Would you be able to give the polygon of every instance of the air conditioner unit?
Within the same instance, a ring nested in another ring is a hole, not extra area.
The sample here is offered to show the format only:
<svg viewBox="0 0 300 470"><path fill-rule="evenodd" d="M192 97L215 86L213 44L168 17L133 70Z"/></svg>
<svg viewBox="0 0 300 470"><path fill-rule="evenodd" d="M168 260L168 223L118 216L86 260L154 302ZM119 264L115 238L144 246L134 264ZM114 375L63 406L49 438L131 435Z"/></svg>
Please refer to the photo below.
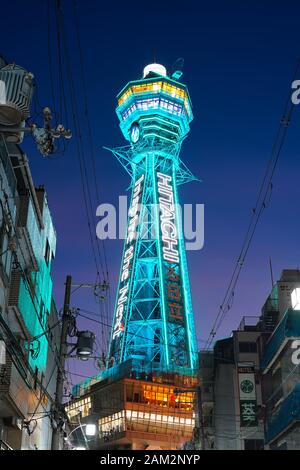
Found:
<svg viewBox="0 0 300 470"><path fill-rule="evenodd" d="M11 64L0 68L0 126L18 126L30 116L30 107L33 91L33 75L21 67L15 64Z"/></svg>

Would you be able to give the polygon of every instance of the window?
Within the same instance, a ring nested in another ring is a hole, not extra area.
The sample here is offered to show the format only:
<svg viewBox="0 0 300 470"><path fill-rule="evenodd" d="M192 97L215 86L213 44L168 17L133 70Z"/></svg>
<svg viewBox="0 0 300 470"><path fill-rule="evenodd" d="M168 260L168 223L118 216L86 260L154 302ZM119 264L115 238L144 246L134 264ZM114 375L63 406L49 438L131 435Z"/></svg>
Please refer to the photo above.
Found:
<svg viewBox="0 0 300 470"><path fill-rule="evenodd" d="M72 403L66 407L66 411L70 419L79 414L81 414L82 419L83 418L91 414L91 397L87 397L87 398L79 400L79 401Z"/></svg>
<svg viewBox="0 0 300 470"><path fill-rule="evenodd" d="M239 345L239 352L242 353L256 353L257 351L257 346L256 342L240 342Z"/></svg>
<svg viewBox="0 0 300 470"><path fill-rule="evenodd" d="M43 372L41 373L40 382L40 399L42 399L45 394L45 393L44 389L45 390L43 386L45 376Z"/></svg>
<svg viewBox="0 0 300 470"><path fill-rule="evenodd" d="M270 449L273 450L288 450L287 442L285 440L284 442L272 444L270 445Z"/></svg>
<svg viewBox="0 0 300 470"><path fill-rule="evenodd" d="M45 253L45 259L47 266L49 266L50 256L50 246L47 238L46 242Z"/></svg>
<svg viewBox="0 0 300 470"><path fill-rule="evenodd" d="M44 312L44 303L42 299L40 303L40 307L39 316L40 320L43 320Z"/></svg>
<svg viewBox="0 0 300 470"><path fill-rule="evenodd" d="M2 265L3 270L8 278L10 277L11 261L11 252L9 249L9 237L7 232L7 228L5 224L3 224L0 235L0 250L1 256L0 261Z"/></svg>
<svg viewBox="0 0 300 470"><path fill-rule="evenodd" d="M282 372L281 367L278 367L275 371L272 376L272 402L274 406L275 406L278 401L283 396L282 379Z"/></svg>
<svg viewBox="0 0 300 470"><path fill-rule="evenodd" d="M35 367L34 376L34 387L35 391L37 389L38 379L38 367Z"/></svg>
<svg viewBox="0 0 300 470"><path fill-rule="evenodd" d="M123 120L127 119L136 109L141 109L144 111L146 111L159 108L163 109L169 113L175 115L180 116L183 112L183 107L174 102L167 100L163 98L159 99L160 98L149 98L147 99L140 99L131 105L122 112L122 116Z"/></svg>
<svg viewBox="0 0 300 470"><path fill-rule="evenodd" d="M247 450L264 450L264 441L259 439L245 439L244 442L244 449Z"/></svg>
<svg viewBox="0 0 300 470"><path fill-rule="evenodd" d="M163 91L168 94L178 99L184 99L185 97L185 91L166 82L164 82L163 85Z"/></svg>
<svg viewBox="0 0 300 470"><path fill-rule="evenodd" d="M112 439L119 433L125 430L125 410L121 411L112 415L102 418L98 420L99 428L100 438L107 440ZM126 419L130 419L131 415L130 411L126 410Z"/></svg>
<svg viewBox="0 0 300 470"><path fill-rule="evenodd" d="M118 105L120 106L128 100L133 94L154 93L158 93L162 92L172 97L183 101L185 110L188 116L191 117L191 109L186 91L167 82L158 81L160 82L143 83L138 85L134 85L126 90L121 96L118 101Z"/></svg>
<svg viewBox="0 0 300 470"><path fill-rule="evenodd" d="M130 88L119 98L118 103L119 106L127 100L132 94L131 88Z"/></svg>

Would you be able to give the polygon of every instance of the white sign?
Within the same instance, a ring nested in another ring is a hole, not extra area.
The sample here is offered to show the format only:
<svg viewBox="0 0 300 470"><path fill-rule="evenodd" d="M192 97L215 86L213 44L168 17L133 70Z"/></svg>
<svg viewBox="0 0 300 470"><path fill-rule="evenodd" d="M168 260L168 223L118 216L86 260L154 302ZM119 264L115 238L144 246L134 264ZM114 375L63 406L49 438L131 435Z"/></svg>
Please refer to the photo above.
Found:
<svg viewBox="0 0 300 470"><path fill-rule="evenodd" d="M2 365L6 364L6 351L5 342L2 340L0 340L0 365Z"/></svg>
<svg viewBox="0 0 300 470"><path fill-rule="evenodd" d="M160 223L163 245L163 259L172 263L179 263L178 240L178 234L176 225L175 214L174 197L172 183L172 176L157 172L158 184L159 201L160 217Z"/></svg>
<svg viewBox="0 0 300 470"><path fill-rule="evenodd" d="M240 396L240 400L254 400L256 399L255 378L254 373L239 373L239 384Z"/></svg>
<svg viewBox="0 0 300 470"><path fill-rule="evenodd" d="M6 104L6 89L5 82L1 80L0 81L0 103L1 105Z"/></svg>
<svg viewBox="0 0 300 470"><path fill-rule="evenodd" d="M294 105L298 105L300 102L300 80L294 80L292 84L292 89L295 90L292 94L291 96L291 100Z"/></svg>
<svg viewBox="0 0 300 470"><path fill-rule="evenodd" d="M292 291L291 295L291 299L292 309L295 310L300 310L300 288L296 288Z"/></svg>
<svg viewBox="0 0 300 470"><path fill-rule="evenodd" d="M133 190L132 203L128 212L129 218L127 233L126 248L124 254L121 272L120 281L121 286L119 290L115 317L115 321L113 333L113 339L119 336L124 329L123 319L124 317L124 311L127 304L130 278L130 268L133 256L134 256L134 247L137 236L137 229L139 221L140 211L140 203L142 192L142 183L144 179L144 175L142 175L136 182ZM125 281L126 283L122 285Z"/></svg>

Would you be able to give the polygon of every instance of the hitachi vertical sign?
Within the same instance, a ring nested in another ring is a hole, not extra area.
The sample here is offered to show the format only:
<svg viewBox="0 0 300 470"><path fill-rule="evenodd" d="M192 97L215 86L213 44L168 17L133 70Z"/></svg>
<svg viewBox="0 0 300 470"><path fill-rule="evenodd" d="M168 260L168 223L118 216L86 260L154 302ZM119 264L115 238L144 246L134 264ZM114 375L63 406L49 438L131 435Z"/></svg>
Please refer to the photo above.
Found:
<svg viewBox="0 0 300 470"><path fill-rule="evenodd" d="M173 178L169 175L157 172L157 182L159 209L160 215L160 227L162 246L163 274L165 290L166 308L166 319L168 323L168 341L171 347L171 361L177 365L184 366L188 366L187 342L184 303L180 265L180 260L178 242L178 229L176 213L176 207L174 201Z"/></svg>
<svg viewBox="0 0 300 470"><path fill-rule="evenodd" d="M246 427L257 426L257 412L256 389L254 367L253 365L246 365L239 364L238 369L238 382L239 386L240 408L240 425Z"/></svg>

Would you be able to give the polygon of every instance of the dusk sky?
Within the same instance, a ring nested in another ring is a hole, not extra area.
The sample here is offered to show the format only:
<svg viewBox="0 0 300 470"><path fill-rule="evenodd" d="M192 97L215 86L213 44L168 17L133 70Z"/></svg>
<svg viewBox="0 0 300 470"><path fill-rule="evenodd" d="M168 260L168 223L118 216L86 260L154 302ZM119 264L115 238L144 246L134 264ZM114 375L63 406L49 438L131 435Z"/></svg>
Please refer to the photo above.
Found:
<svg viewBox="0 0 300 470"><path fill-rule="evenodd" d="M191 1L141 2L78 0L80 29L91 124L95 143L96 175L100 190L100 201L117 205L119 195L125 195L129 177L114 157L102 148L126 145L115 113L117 93L131 80L141 78L143 67L154 60L170 69L178 57L184 57L184 73L182 80L188 87L193 105L194 118L189 136L183 144L181 158L202 182L180 187L181 202L205 204L205 242L203 250L187 252L199 348L203 347L228 285L247 227L282 114L300 52L300 2L295 0ZM229 335L244 315L257 316L271 288L269 257L273 264L274 278L278 279L283 268L300 268L299 178L300 172L299 148L300 105L295 110L273 181L273 194L258 226L235 292L234 304L218 333L218 338ZM53 265L54 295L58 308L62 307L65 275L72 274L74 282L94 282L96 275L91 251L83 201L75 139L71 141L66 152L47 159L41 156L28 135L21 146L29 158L35 185L44 184L57 233L57 253ZM49 76L47 2L38 0L15 0L1 4L0 51L9 63L15 62L34 73L38 87L38 98L41 105L52 107L51 87ZM83 101L78 50L75 34L72 0L62 0L68 44L79 101ZM106 243L110 282L111 304L113 308L121 259L122 241L113 240ZM97 314L103 320L91 291L84 289L74 293L71 304ZM50 1L51 49L56 96L59 82L56 38L54 32L54 1ZM79 319L79 328L93 328L101 344L101 329L98 324ZM92 366L77 362L71 369L86 375L92 371ZM81 119L83 140L87 141L88 128L82 114ZM92 186L93 178L87 146L87 163ZM67 97L69 83L64 81ZM68 125L72 128L71 112ZM73 383L80 379L73 376Z"/></svg>

